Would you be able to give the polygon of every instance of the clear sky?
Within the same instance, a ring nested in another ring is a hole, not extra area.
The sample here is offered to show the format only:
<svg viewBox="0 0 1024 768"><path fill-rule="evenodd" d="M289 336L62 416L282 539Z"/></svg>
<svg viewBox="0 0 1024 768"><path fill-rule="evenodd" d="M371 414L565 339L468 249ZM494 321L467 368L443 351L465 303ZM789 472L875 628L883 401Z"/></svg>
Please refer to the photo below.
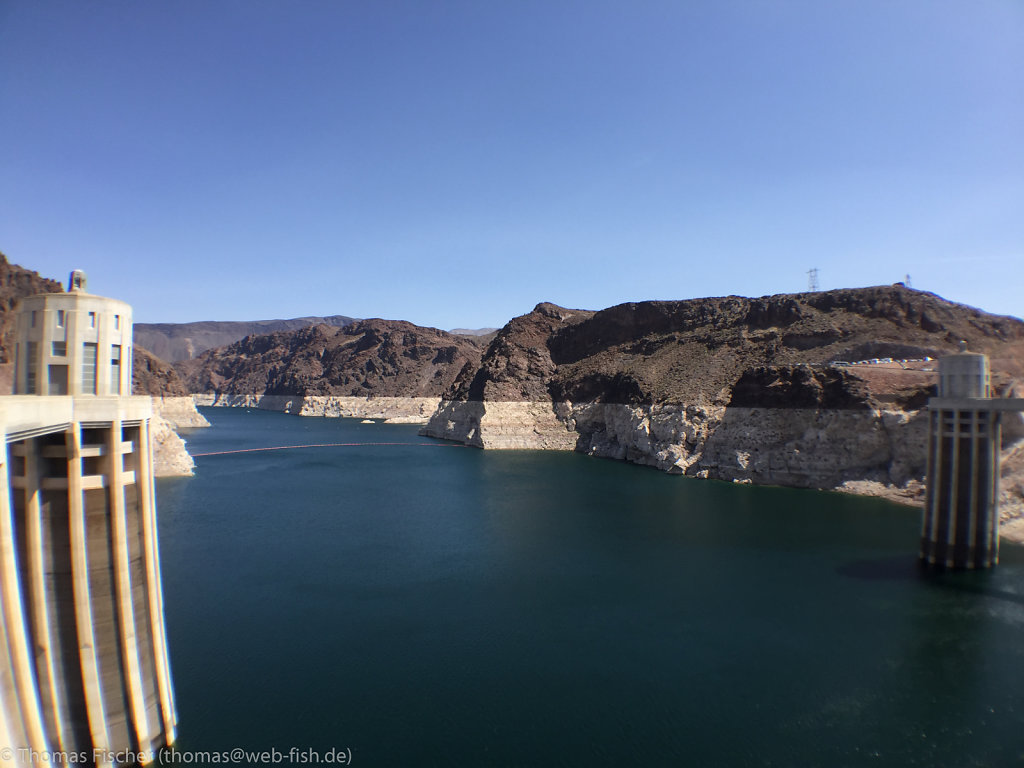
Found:
<svg viewBox="0 0 1024 768"><path fill-rule="evenodd" d="M141 322L271 318L331 314L396 318L444 328L498 326L542 301L594 309L633 300L765 294L806 290L808 268L818 267L822 289L896 282L909 272L913 286L998 313L1024 316L1024 0L505 0L216 0L110 1L0 0L0 248L12 261L63 280L72 267L88 271L91 291L128 300Z"/></svg>

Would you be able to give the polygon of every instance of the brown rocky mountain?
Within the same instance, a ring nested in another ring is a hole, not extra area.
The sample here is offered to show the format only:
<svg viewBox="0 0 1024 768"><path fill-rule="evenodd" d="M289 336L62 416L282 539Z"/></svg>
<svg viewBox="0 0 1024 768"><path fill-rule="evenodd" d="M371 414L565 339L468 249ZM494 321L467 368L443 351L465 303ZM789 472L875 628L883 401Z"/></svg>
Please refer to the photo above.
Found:
<svg viewBox="0 0 1024 768"><path fill-rule="evenodd" d="M440 397L461 372L475 370L484 349L476 337L454 335L437 329L421 327L404 321L368 319L338 328L325 325L249 337L222 348L207 351L194 360L179 362L177 367L192 392L222 395L273 395L379 397Z"/></svg>
<svg viewBox="0 0 1024 768"><path fill-rule="evenodd" d="M135 323L134 328L134 338L136 343L150 350L162 359L174 362L191 359L207 350L227 345L250 335L268 334L280 331L294 330L321 324L339 327L355 322L355 318L339 315L323 317L305 317L282 320L240 321L202 321L186 323L161 323L157 324Z"/></svg>
<svg viewBox="0 0 1024 768"><path fill-rule="evenodd" d="M1024 376L1024 322L947 301L935 295L897 285L755 298L731 297L621 304L598 312L571 310L542 302L531 313L514 319L498 333L472 377L464 376L444 397L455 400L604 402L626 404L648 404L705 402L727 404L735 397L752 406L760 395L773 404L779 403L779 376L789 377L792 391L803 374L794 377L791 367L889 357L897 359L934 357L956 350L959 340L966 340L971 349L992 355L997 384L1005 386L1012 377ZM838 402L860 390L869 391L872 368L831 368L812 377L827 397ZM874 389L901 390L900 376ZM917 386L928 377L910 375L902 378Z"/></svg>
<svg viewBox="0 0 1024 768"><path fill-rule="evenodd" d="M12 310L20 298L41 293L59 292L64 289L58 281L41 277L38 273L10 263L5 255L0 251L0 364L12 362L13 352L14 317Z"/></svg>
<svg viewBox="0 0 1024 768"><path fill-rule="evenodd" d="M186 397L190 395L184 383L172 365L139 346L133 346L132 387L133 394L139 395L146 394L159 397Z"/></svg>

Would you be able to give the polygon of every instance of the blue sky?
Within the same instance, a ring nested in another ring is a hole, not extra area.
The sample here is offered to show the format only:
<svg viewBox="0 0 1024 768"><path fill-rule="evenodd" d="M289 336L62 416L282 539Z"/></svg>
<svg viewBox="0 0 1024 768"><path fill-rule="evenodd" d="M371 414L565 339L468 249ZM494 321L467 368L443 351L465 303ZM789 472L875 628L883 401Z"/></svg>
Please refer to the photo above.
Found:
<svg viewBox="0 0 1024 768"><path fill-rule="evenodd" d="M496 326L544 301L594 309L633 300L764 294L805 290L808 268L819 267L821 288L892 283L910 273L913 286L998 313L1024 316L1024 3L1019 0L740 0L603 2L599 0L346 1L178 0L151 2L0 1L0 249L13 261L61 279L75 266L89 272L91 291L130 301L140 322L267 318L330 314L399 318L442 328Z"/></svg>

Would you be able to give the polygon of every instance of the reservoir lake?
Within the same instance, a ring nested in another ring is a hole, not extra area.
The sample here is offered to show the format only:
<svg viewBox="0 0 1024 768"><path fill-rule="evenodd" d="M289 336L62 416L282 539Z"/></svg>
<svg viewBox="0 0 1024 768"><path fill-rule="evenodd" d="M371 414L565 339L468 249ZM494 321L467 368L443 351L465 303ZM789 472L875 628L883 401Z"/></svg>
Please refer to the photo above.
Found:
<svg viewBox="0 0 1024 768"><path fill-rule="evenodd" d="M328 443L376 443L199 456L194 477L158 480L158 512L166 617L182 750L280 750L313 750L321 763L347 749L354 766L1007 766L1024 764L1024 548L1003 543L1000 566L992 572L927 574L916 567L921 512L878 499L684 478L629 464L564 452L482 451L417 436L417 427L234 409L203 408L213 427L186 434L192 453Z"/></svg>

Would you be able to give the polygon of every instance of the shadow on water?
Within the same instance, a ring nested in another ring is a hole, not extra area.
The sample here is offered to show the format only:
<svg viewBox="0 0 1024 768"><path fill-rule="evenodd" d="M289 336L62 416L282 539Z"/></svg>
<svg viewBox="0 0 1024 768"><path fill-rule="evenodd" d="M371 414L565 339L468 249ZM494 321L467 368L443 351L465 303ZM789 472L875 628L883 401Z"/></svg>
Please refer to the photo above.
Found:
<svg viewBox="0 0 1024 768"><path fill-rule="evenodd" d="M1024 606L1024 595L1000 587L992 583L996 574L992 571L970 571L966 572L944 571L930 571L922 570L922 577L929 581L931 585L939 588L1001 600Z"/></svg>
<svg viewBox="0 0 1024 768"><path fill-rule="evenodd" d="M930 569L922 566L917 558L909 555L860 560L845 564L836 569L837 573L844 577L867 581L920 582L930 587L971 594L1010 602L1024 606L1024 595L1000 587L994 583L996 572L988 570L968 571L956 571L941 569Z"/></svg>
<svg viewBox="0 0 1024 768"><path fill-rule="evenodd" d="M844 564L836 569L838 574L844 577L870 581L914 581L922 578L923 574L918 565L917 558L907 555L860 560Z"/></svg>

